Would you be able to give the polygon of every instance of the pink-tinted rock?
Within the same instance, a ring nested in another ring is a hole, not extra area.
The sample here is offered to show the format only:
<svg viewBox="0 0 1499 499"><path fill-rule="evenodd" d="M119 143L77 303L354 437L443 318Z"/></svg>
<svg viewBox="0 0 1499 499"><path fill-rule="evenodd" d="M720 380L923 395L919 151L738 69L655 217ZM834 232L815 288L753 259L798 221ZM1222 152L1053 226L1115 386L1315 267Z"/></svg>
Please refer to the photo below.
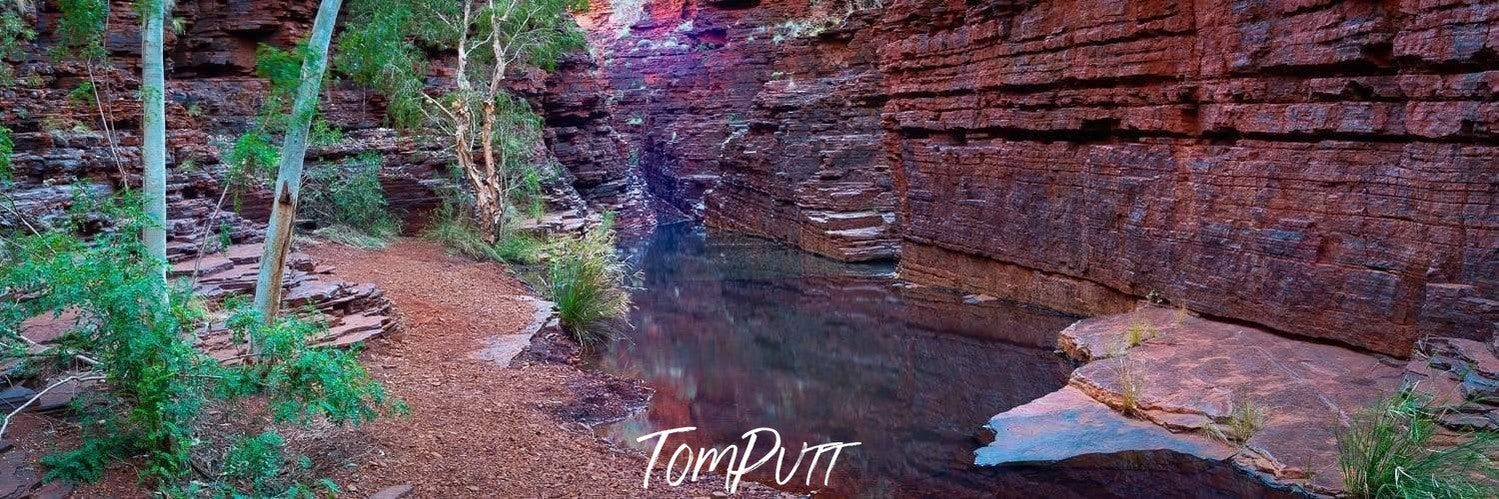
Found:
<svg viewBox="0 0 1499 499"><path fill-rule="evenodd" d="M980 289L1081 313L1120 312L1125 300L1075 297L1156 292L1200 311L1393 353L1405 353L1419 334L1492 335L1496 272L1495 173L1493 86L1475 84L1493 77L1480 69L1431 70L1420 66L1493 52L1494 37L1462 35L1474 28L1492 34L1499 13L1474 5L1400 7L1316 1L1286 12L1265 6L1240 9L1228 2L1097 4L1079 10L1054 1L983 9L927 0L891 5L885 20L928 27L926 32L892 34L881 52L891 126L902 198L907 275L955 282L984 265L1005 276L1016 268L1036 270L1016 284L977 279ZM1440 43L1420 47L1413 41L1436 33L1465 48L1453 52Z"/></svg>
<svg viewBox="0 0 1499 499"><path fill-rule="evenodd" d="M1177 435L1155 424L1126 417L1074 387L1069 386L991 418L985 427L995 433L995 442L976 450L974 464L980 466L1053 463L1086 455L1134 452L1170 451L1210 460L1225 460L1235 453L1231 447L1202 436L1187 436Z"/></svg>
<svg viewBox="0 0 1499 499"><path fill-rule="evenodd" d="M1200 438L1213 435L1214 426L1228 423L1239 405L1250 404L1265 416L1261 426L1234 455L1234 462L1242 468L1320 493L1341 490L1341 473L1337 467L1336 433L1354 414L1398 390L1407 369L1404 362L1335 345L1305 342L1253 327L1208 320L1174 309L1145 305L1132 313L1086 319L1064 330L1058 342L1064 352L1088 363L1075 370L1068 385L1099 403L1171 431L1182 432L1182 438Z"/></svg>
<svg viewBox="0 0 1499 499"><path fill-rule="evenodd" d="M901 257L902 277L1088 314L1122 313L1151 293L1201 312L1403 356L1422 334L1490 340L1499 321L1499 193L1492 178L1499 174L1499 75L1492 66L1499 12L1481 3L1375 4L1320 0L1289 5L1157 1L1093 4L1045 1L989 3L913 0L847 16L805 3L647 2L638 9L599 2L584 18L615 93L615 127L626 133L651 192L684 213L704 213L711 225L773 238L842 259Z"/></svg>

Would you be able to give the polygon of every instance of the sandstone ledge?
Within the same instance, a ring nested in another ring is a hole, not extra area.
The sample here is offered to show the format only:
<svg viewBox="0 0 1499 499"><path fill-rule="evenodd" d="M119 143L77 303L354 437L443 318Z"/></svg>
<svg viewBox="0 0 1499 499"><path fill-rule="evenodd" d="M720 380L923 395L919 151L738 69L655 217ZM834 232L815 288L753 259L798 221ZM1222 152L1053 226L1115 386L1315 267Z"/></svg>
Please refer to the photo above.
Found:
<svg viewBox="0 0 1499 499"><path fill-rule="evenodd" d="M1145 306L1131 312L1082 320L1062 332L1058 345L1068 355L1083 362L1062 390L993 417L986 426L995 432L995 442L976 452L976 465L1053 462L1079 456L1135 451L1172 451L1227 462L1274 485L1291 487L1313 494L1337 494L1343 482L1337 464L1335 432L1355 412L1397 389L1405 372L1405 362L1338 346L1306 342L1281 336L1257 328L1214 321L1169 308ZM1235 403L1247 400L1266 414L1263 427L1241 445L1212 438L1216 426L1228 422ZM1125 417L1124 384L1136 385L1137 405L1131 417ZM1131 327L1143 331L1147 339L1132 347L1127 344Z"/></svg>

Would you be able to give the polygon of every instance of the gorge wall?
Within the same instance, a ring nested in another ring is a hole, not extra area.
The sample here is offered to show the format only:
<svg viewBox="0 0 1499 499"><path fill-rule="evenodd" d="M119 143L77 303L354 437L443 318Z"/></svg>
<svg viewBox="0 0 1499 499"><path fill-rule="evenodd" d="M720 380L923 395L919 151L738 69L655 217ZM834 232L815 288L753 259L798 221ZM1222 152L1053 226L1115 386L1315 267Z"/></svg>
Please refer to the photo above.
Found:
<svg viewBox="0 0 1499 499"><path fill-rule="evenodd" d="M899 258L902 277L1087 314L1122 312L1149 295L1213 316L1401 355L1423 334L1493 340L1499 311L1499 5L1475 1L1140 1L1130 2L897 0L878 7L841 2L671 1L598 1L584 20L613 91L615 127L624 132L650 191L675 209L716 226L773 238L845 260Z"/></svg>
<svg viewBox="0 0 1499 499"><path fill-rule="evenodd" d="M952 0L831 0L772 2L749 0L596 0L577 22L589 31L592 48L563 62L557 72L517 71L512 86L544 114L549 158L562 165L547 223L565 227L602 211L615 211L626 227L644 230L660 219L701 218L711 226L773 238L842 260L900 260L901 277L1084 314L1119 313L1148 295L1213 316L1399 355L1425 334L1493 340L1499 314L1499 6L1480 1L1142 1L1107 3L1027 0L974 4ZM43 35L21 60L10 60L21 83L0 90L0 119L16 132L16 183L6 192L29 217L55 211L79 192L94 193L137 180L137 35L130 2L114 1L106 44L112 65L93 68L115 147L94 106L67 98L89 75L89 67L51 59L52 3L29 20ZM252 124L268 84L253 74L258 43L292 46L307 30L314 7L284 0L206 0L178 5L180 35L168 35L169 161L177 199L213 197L226 143ZM445 181L445 150L382 127L383 101L371 93L337 84L326 92L322 110L346 140L310 152L316 163L374 150L386 158L382 179L392 205L415 223L439 202L432 187ZM241 210L251 218L264 217L264 200L251 193Z"/></svg>
<svg viewBox="0 0 1499 499"><path fill-rule="evenodd" d="M15 183L6 189L21 214L42 219L71 203L75 192L96 193L139 182L139 27L131 1L112 1L105 46L109 62L91 67L75 59L55 59L57 11L54 2L35 2L36 10L24 19L39 35L21 57L5 61L16 71L17 84L0 88L0 120L15 133ZM264 43L287 49L307 35L317 4L284 0L203 0L178 3L173 11L174 27L166 34L168 158L172 203L217 197L226 166L221 161L238 134L252 127L270 89L267 80L256 76L257 47ZM601 211L618 211L626 225L651 226L655 219L641 199L643 192L627 164L624 145L610 127L605 87L591 58L579 53L563 61L554 73L524 67L511 73L511 89L528 99L545 120L546 156L539 161L562 165L548 190L549 216L540 223L569 227ZM435 187L449 181L446 170L453 157L443 144L419 139L384 126L384 101L375 93L335 82L325 88L319 113L342 132L342 141L308 150L310 163L332 163L360 153L375 152L385 159L380 178L392 208L406 218L409 231L419 230L428 212L441 203ZM242 215L262 220L269 215L268 191L251 189L235 205ZM93 83L101 106L71 93L84 83ZM0 225L16 226L15 216L0 213Z"/></svg>

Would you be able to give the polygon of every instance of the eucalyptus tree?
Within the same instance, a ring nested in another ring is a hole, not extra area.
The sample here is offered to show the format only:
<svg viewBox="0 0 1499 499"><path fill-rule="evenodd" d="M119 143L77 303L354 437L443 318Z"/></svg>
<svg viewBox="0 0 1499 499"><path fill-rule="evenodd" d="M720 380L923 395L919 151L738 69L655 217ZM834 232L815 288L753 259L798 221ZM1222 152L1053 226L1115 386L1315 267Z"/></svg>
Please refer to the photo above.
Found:
<svg viewBox="0 0 1499 499"><path fill-rule="evenodd" d="M299 83L286 133L284 137L273 202L272 214L268 227L257 279L254 303L265 321L272 322L277 314L281 298L285 260L289 249L300 192L309 130L316 111L327 62L327 53L342 0L322 0L314 22L313 30L304 55Z"/></svg>
<svg viewBox="0 0 1499 499"><path fill-rule="evenodd" d="M518 187L540 138L540 120L525 101L511 95L505 86L509 71L525 64L552 70L563 54L583 46L583 35L569 20L569 11L584 8L587 2L568 0L354 0L353 21L340 40L338 66L355 81L374 88L389 97L388 117L397 125L435 131L451 142L456 160L473 192L479 222L491 243L504 232L510 196ZM454 54L451 84L427 85L428 56L436 52Z"/></svg>
<svg viewBox="0 0 1499 499"><path fill-rule="evenodd" d="M141 54L142 78L140 93L142 104L142 132L143 192L147 222L143 230L143 240L149 256L157 260L161 288L165 293L166 267L166 219L165 110L165 86L163 52L163 27L170 0L142 0L137 4L142 24L142 50Z"/></svg>

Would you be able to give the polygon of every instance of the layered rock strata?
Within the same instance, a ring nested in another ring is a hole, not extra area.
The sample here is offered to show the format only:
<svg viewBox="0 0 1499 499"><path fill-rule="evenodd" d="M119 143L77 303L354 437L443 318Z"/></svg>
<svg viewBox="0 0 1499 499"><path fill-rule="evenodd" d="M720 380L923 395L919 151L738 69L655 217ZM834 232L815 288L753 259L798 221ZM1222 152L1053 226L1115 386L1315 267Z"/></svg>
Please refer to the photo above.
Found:
<svg viewBox="0 0 1499 499"><path fill-rule="evenodd" d="M1499 308L1499 110L1494 53L1499 47L1499 9L1481 2L1308 2L1246 5L1220 1L1083 4L1062 1L969 5L935 1L896 2L885 9L890 41L881 48L881 70L890 95L886 146L894 157L905 241L903 274L909 278L967 285L1077 313L1108 313L1129 306L1124 298L1155 293L1200 311L1400 355L1422 334L1492 337Z"/></svg>
<svg viewBox="0 0 1499 499"><path fill-rule="evenodd" d="M1402 356L1421 335L1491 339L1499 322L1499 187L1499 9L1480 1L1243 3L1210 0L1097 3L1036 0L994 3L906 0L854 12L827 3L674 1L596 3L587 20L616 101L616 127L625 132L652 193L714 225L786 241L833 257L853 260L899 256L904 279L974 290L1080 314L1127 312L1141 296L1165 299L1203 313Z"/></svg>
<svg viewBox="0 0 1499 499"><path fill-rule="evenodd" d="M38 209L64 207L70 190L98 191L122 183L139 184L138 26L130 1L113 1L105 44L109 64L86 65L76 60L54 58L56 13L51 2L36 2L39 11L26 19L41 35L19 60L10 60L19 82L0 89L0 119L14 132L16 183L6 189L9 195L26 199ZM239 133L253 126L270 86L255 74L258 46L292 47L307 34L316 5L280 0L213 0L180 4L174 11L174 33L167 36L168 168L177 181L202 170L221 177L226 169L220 162ZM588 58L573 56L552 76L533 69L516 70L512 84L545 119L546 147L540 147L540 162L559 165L547 193L549 208L557 213L550 225L572 225L601 211L617 211L634 223L648 227L654 220L642 206L639 184L626 165L626 152L608 125L610 104ZM374 93L346 85L334 85L324 91L320 114L344 133L341 141L309 150L309 164L333 163L361 153L378 153L384 161L380 177L392 208L408 221L408 230L420 230L429 211L440 204L437 187L451 180L446 171L453 158L442 143L425 141L384 127L384 100ZM241 194L234 206L251 219L264 219L268 210L268 193L252 191ZM95 92L74 92L85 84L92 84ZM0 217L0 225L16 222L9 215Z"/></svg>
<svg viewBox="0 0 1499 499"><path fill-rule="evenodd" d="M774 45L774 72L758 93L746 122L727 139L720 162L721 178L707 201L706 224L790 243L814 252L847 261L894 259L899 253L899 239L895 227L897 201L885 155L876 146L883 133L879 116L885 100L880 76L874 69L874 31L866 28L877 11L862 11L855 17L815 35L788 39Z"/></svg>

